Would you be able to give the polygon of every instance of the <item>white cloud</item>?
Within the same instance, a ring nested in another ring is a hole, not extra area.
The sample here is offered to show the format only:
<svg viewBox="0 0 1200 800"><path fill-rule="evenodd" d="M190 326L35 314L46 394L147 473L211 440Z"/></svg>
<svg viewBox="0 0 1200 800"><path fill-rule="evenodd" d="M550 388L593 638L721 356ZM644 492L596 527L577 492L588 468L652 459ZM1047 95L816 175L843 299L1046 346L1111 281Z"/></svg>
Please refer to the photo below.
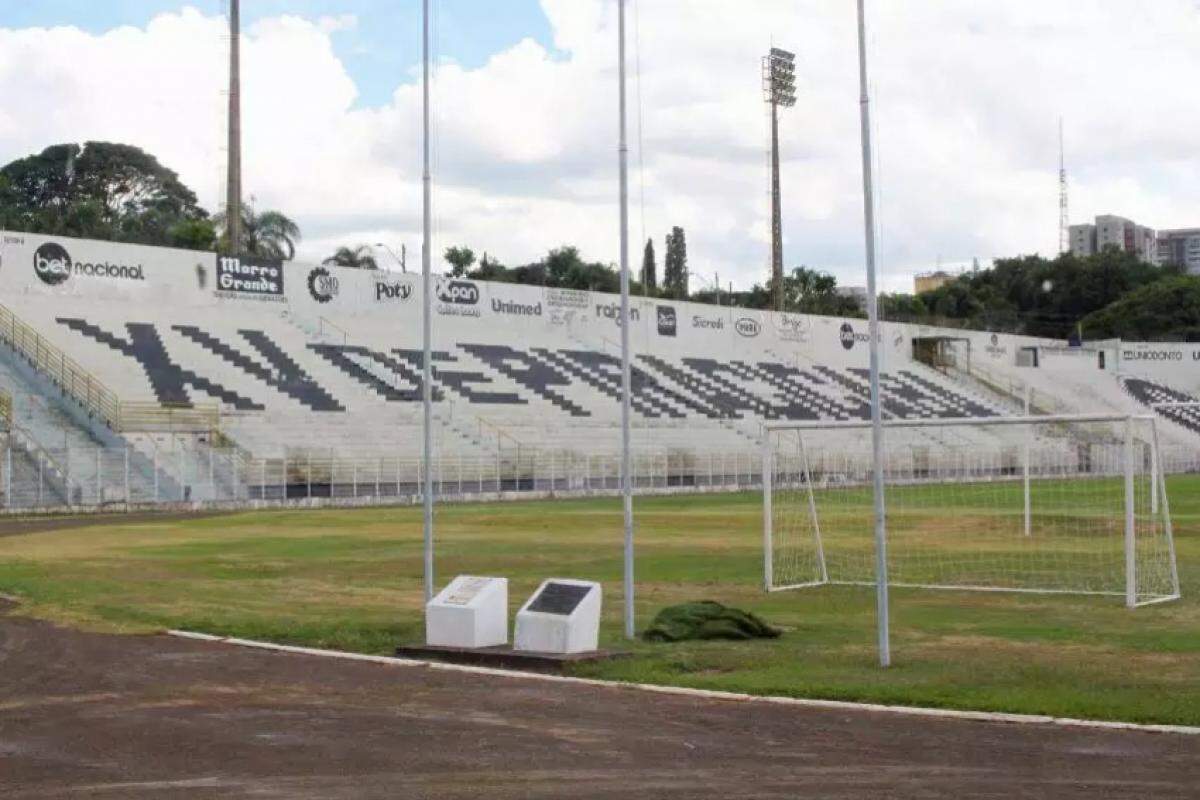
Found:
<svg viewBox="0 0 1200 800"><path fill-rule="evenodd" d="M1074 219L1113 211L1159 228L1200 224L1193 141L1200 110L1187 100L1200 64L1200 14L1191 0L1043 0L869 3L885 283L894 288L941 257L949 262L1053 249L1057 240L1057 117L1066 117ZM759 83L759 57L772 41L798 52L798 103L782 120L787 263L833 268L848 283L860 283L862 248L854 4L827 0L654 0L636 10L639 42L630 41L633 259L640 257L643 179L645 231L660 243L672 224L687 228L693 269L747 285L765 272L767 225L766 121ZM447 61L438 69L435 156L437 246L464 242L513 264L563 243L577 243L589 257L616 261L616 20L612 0L542 0L554 32L554 53L527 39L471 70ZM320 258L339 244L384 241L420 252L420 88L415 74L396 75L396 93L384 108L357 108L357 88L332 47L331 36L359 23L348 16L312 20L288 15L259 22L244 36L246 187L261 203L296 215L309 235L302 256ZM224 32L222 20L188 9L158 17L144 28L121 28L96 36L71 28L0 30L0 160L18 157L58 141L98 138L133 142L157 154L215 207L223 175ZM640 49L642 130L639 138L635 57Z"/></svg>

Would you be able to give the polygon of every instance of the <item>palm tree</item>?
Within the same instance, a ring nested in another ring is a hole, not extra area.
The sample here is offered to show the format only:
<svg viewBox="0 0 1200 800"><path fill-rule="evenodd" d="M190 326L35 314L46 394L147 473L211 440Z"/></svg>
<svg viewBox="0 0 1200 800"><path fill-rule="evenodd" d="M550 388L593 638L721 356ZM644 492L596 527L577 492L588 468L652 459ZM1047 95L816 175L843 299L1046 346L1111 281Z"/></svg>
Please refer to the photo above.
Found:
<svg viewBox="0 0 1200 800"><path fill-rule="evenodd" d="M339 247L333 255L323 261L323 265L358 269L379 270L377 262L370 246L366 245L361 245L356 248L344 247Z"/></svg>
<svg viewBox="0 0 1200 800"><path fill-rule="evenodd" d="M251 202L242 204L241 213L242 218L240 255L250 256L262 259L291 261L295 255L296 245L302 237L299 227L295 222L281 212L271 210L259 212L255 210ZM228 233L223 233L221 241L221 251L230 251ZM222 229L227 230L225 216L223 212L215 218L217 223Z"/></svg>

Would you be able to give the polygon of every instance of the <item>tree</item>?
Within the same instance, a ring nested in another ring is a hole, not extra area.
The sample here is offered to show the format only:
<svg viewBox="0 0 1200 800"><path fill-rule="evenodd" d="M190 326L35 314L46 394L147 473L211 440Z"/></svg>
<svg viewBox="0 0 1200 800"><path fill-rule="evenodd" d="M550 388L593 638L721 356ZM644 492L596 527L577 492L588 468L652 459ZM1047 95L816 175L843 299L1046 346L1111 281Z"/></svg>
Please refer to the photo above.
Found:
<svg viewBox="0 0 1200 800"><path fill-rule="evenodd" d="M1195 342L1200 340L1200 276L1173 275L1167 278L1142 287L1083 318L1081 325L1085 336L1089 338L1118 338L1147 341L1171 339Z"/></svg>
<svg viewBox="0 0 1200 800"><path fill-rule="evenodd" d="M379 270L378 264L371 247L364 244L355 248L345 247L339 247L333 255L323 261L323 265L357 269Z"/></svg>
<svg viewBox="0 0 1200 800"><path fill-rule="evenodd" d="M181 182L177 174L159 163L155 157L131 145L100 142L54 145L35 155L14 161L0 169L0 227L23 231L164 246L196 247L209 250L213 243L204 224L210 215L198 205L195 193Z"/></svg>
<svg viewBox="0 0 1200 800"><path fill-rule="evenodd" d="M476 257L474 251L467 247L464 246L460 247L451 247L447 248L444 254L445 261L452 265L452 269L450 275L454 277L462 277L466 276L471 266L475 263Z"/></svg>
<svg viewBox="0 0 1200 800"><path fill-rule="evenodd" d="M481 280L503 282L511 282L510 272L502 263L485 253L480 260L478 268L468 273L467 277L473 280Z"/></svg>
<svg viewBox="0 0 1200 800"><path fill-rule="evenodd" d="M664 260L664 273L663 284L668 296L681 300L687 298L688 294L687 250L685 234L681 227L675 226L667 237L666 242L666 252Z"/></svg>
<svg viewBox="0 0 1200 800"><path fill-rule="evenodd" d="M642 283L647 293L653 296L657 291L657 273L656 258L653 241L652 239L648 239L645 246L643 257L641 276Z"/></svg>
<svg viewBox="0 0 1200 800"><path fill-rule="evenodd" d="M242 239L239 255L267 260L290 261L295 257L296 246L302 238L298 225L283 213L272 210L257 212L252 201L242 203L241 213L242 221L241 229ZM219 245L222 252L230 252L225 215L221 214L216 217L219 226L224 229Z"/></svg>

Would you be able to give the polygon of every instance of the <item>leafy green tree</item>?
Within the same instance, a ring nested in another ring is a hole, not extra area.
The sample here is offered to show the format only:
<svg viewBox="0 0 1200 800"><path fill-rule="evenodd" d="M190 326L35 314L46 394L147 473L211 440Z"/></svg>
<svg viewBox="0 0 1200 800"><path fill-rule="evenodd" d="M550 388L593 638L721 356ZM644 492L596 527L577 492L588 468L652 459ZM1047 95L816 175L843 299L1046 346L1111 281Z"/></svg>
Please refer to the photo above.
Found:
<svg viewBox="0 0 1200 800"><path fill-rule="evenodd" d="M663 285L667 295L676 299L687 299L688 293L687 249L685 231L676 225L666 239L666 250L664 260L664 270Z"/></svg>
<svg viewBox="0 0 1200 800"><path fill-rule="evenodd" d="M39 154L13 161L0 170L0 226L15 230L154 245L211 248L212 243L202 223L208 220L208 213L199 206L195 193L181 182L177 174L159 163L155 157L131 145L89 141L83 145L63 144L48 147Z"/></svg>
<svg viewBox="0 0 1200 800"><path fill-rule="evenodd" d="M168 244L173 247L195 250L211 251L216 249L218 237L216 226L211 219L199 219L195 220L182 220L171 227L168 232Z"/></svg>
<svg viewBox="0 0 1200 800"><path fill-rule="evenodd" d="M1175 274L1162 280L1144 286L1084 317L1081 324L1085 338L1093 339L1114 338L1145 341L1168 340L1200 341L1200 277Z"/></svg>
<svg viewBox="0 0 1200 800"><path fill-rule="evenodd" d="M657 272L656 257L653 240L648 238L644 249L641 276L641 281L647 293L653 296L657 291Z"/></svg>
<svg viewBox="0 0 1200 800"><path fill-rule="evenodd" d="M445 261L450 264L452 268L449 274L454 277L462 277L466 276L471 267L475 263L476 257L474 251L468 247L461 246L455 247L448 247L444 254Z"/></svg>
<svg viewBox="0 0 1200 800"><path fill-rule="evenodd" d="M301 231L296 223L281 212L270 210L257 212L252 202L243 202L241 209L242 222L240 254L260 259L286 261L294 259L297 245L302 239ZM218 247L224 252L230 252L227 230L222 235ZM220 228L227 229L225 215L220 213L216 219Z"/></svg>
<svg viewBox="0 0 1200 800"><path fill-rule="evenodd" d="M346 247L339 247L334 254L323 261L323 265L355 269L378 270L379 266L371 247L365 244L354 248Z"/></svg>
<svg viewBox="0 0 1200 800"><path fill-rule="evenodd" d="M502 263L485 253L479 262L478 268L468 273L467 277L473 280L481 280L501 282L512 282L510 272Z"/></svg>

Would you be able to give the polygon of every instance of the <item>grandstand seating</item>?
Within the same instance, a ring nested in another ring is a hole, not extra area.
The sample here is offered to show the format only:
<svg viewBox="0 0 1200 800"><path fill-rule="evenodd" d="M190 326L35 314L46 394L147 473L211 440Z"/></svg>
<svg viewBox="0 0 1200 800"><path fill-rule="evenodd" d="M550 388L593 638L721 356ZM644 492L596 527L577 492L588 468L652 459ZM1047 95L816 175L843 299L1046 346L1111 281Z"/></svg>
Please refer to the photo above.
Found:
<svg viewBox="0 0 1200 800"><path fill-rule="evenodd" d="M347 460L373 484L389 483L394 494L416 483L421 445L422 351L416 278L338 269L335 294L316 295L302 265L288 265L285 288L277 297L244 296L207 286L195 253L103 245L112 263L144 259L145 286L77 276L64 286L47 286L14 268L0 274L0 302L53 346L83 365L123 400L174 406L218 402L222 409L221 438L236 445L236 456L215 451L206 433L127 434L121 441L135 452L135 494L201 499L225 493L269 497L271 481L287 483L294 465ZM433 362L436 450L457 465L494 463L494 486L505 486L505 465L546 454L609 485L619 445L621 378L614 300L605 295L496 284L438 281ZM863 322L637 299L632 308L634 446L644 458L661 461L664 480L695 480L699 472L741 475L757 457L763 423L781 420L844 421L870 418ZM1013 413L1014 398L979 381L963 382L914 359L911 326L887 325L884 334L883 411L889 419L990 417ZM996 336L975 346L992 353L992 367L1034 384L1072 409L1131 411L1142 385L1081 367L1052 375L1014 365L1019 336L998 347ZM80 451L99 445L94 437L0 364L0 384L15 386L30 439ZM922 433L932 442L999 436L965 429ZM74 464L68 469L75 484L97 484L97 462ZM73 251L102 245L60 239ZM5 254L6 264L33 256ZM27 251L46 240L30 236Z"/></svg>
<svg viewBox="0 0 1200 800"><path fill-rule="evenodd" d="M1200 435L1200 398L1142 378L1126 378L1121 381L1122 387L1137 401L1152 409L1162 417ZM1181 403L1196 403L1195 407L1160 407L1160 404L1179 404Z"/></svg>

